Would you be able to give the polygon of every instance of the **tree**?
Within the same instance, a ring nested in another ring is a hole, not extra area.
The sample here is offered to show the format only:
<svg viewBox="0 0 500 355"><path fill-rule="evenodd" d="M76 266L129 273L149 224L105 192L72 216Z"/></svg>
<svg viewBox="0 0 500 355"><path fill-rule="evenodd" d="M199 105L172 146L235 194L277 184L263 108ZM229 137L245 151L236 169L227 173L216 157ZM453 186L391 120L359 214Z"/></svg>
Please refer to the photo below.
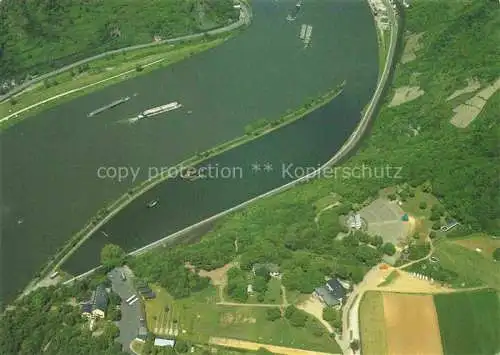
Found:
<svg viewBox="0 0 500 355"><path fill-rule="evenodd" d="M382 247L382 250L384 254L391 256L395 254L396 253L396 249L393 243L387 242L389 243L385 243Z"/></svg>
<svg viewBox="0 0 500 355"><path fill-rule="evenodd" d="M440 220L436 220L432 225L432 229L435 230L439 230L441 228L441 224Z"/></svg>
<svg viewBox="0 0 500 355"><path fill-rule="evenodd" d="M360 348L359 340L355 339L350 343L350 346L353 351L354 352L358 351Z"/></svg>
<svg viewBox="0 0 500 355"><path fill-rule="evenodd" d="M142 65L138 64L136 66L136 71L139 72L143 71L143 69L144 69Z"/></svg>
<svg viewBox="0 0 500 355"><path fill-rule="evenodd" d="M274 321L280 318L281 318L281 311L276 307L271 307L273 308L268 308L266 311L266 319L270 321Z"/></svg>
<svg viewBox="0 0 500 355"><path fill-rule="evenodd" d="M101 264L105 266L106 268L111 269L115 267L120 266L124 263L126 254L120 246L113 244L106 244L101 251Z"/></svg>
<svg viewBox="0 0 500 355"><path fill-rule="evenodd" d="M9 103L13 106L16 105L18 101L17 100L17 99L13 97L9 100L11 102Z"/></svg>
<svg viewBox="0 0 500 355"><path fill-rule="evenodd" d="M494 260L499 261L500 261L500 248L496 248L493 253L492 255L494 259Z"/></svg>
<svg viewBox="0 0 500 355"><path fill-rule="evenodd" d="M425 210L427 207L427 202L423 201L422 200L419 204L419 208L423 210Z"/></svg>
<svg viewBox="0 0 500 355"><path fill-rule="evenodd" d="M260 276L257 276L254 281L253 284L253 288L256 292L263 293L267 291L268 285L266 279Z"/></svg>
<svg viewBox="0 0 500 355"><path fill-rule="evenodd" d="M260 347L256 352L256 354L260 355L264 355L275 354L273 353L266 349L267 348Z"/></svg>
<svg viewBox="0 0 500 355"><path fill-rule="evenodd" d="M370 244L371 244L376 247L380 247L383 243L383 238L380 236L376 235L371 239Z"/></svg>
<svg viewBox="0 0 500 355"><path fill-rule="evenodd" d="M177 339L174 347L177 353L187 353L189 350L189 344L185 341L181 339Z"/></svg>

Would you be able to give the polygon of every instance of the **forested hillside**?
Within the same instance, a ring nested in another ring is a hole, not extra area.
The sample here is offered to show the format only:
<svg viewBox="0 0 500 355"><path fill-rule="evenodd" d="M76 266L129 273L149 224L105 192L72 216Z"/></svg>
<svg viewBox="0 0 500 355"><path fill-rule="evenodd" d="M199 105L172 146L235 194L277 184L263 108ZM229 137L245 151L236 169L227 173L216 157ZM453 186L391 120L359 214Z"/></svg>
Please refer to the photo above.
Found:
<svg viewBox="0 0 500 355"><path fill-rule="evenodd" d="M0 4L0 78L6 79L38 74L105 51L132 45L152 42L155 35L164 38L173 37L201 31L226 24L230 20L236 20L239 12L234 9L232 0L164 0L160 1L152 0L137 1L133 0L100 0L88 1L66 0L2 0Z"/></svg>
<svg viewBox="0 0 500 355"><path fill-rule="evenodd" d="M415 187L425 183L442 202L450 214L471 230L484 230L494 234L500 233L499 223L500 211L499 190L500 162L498 113L500 109L500 91L490 99L482 112L468 128L460 129L449 123L457 100L445 101L453 92L466 86L466 80L472 76L486 86L496 79L498 72L497 56L500 45L500 10L497 2L433 2L417 2L407 13L406 29L412 33L425 32L422 48L413 62L398 65L394 87L407 85L410 78L426 92L420 98L396 107L383 106L374 124L372 132L356 155L344 164L344 168L366 166L379 169L386 166L401 167L401 177L371 177L343 179L317 179L276 196L262 200L245 209L226 218L201 243L172 250L162 248L133 260L133 266L140 276L159 282L177 297L189 294L189 279L182 263L186 261L199 268L214 269L237 257L243 269L248 269L256 262L272 262L280 264L284 272L283 283L286 288L308 293L322 280L323 274L335 274L359 282L368 268L378 262L382 254L381 246L374 240L367 242L379 248L366 247L365 235L351 236L340 241L334 238L343 228L334 222L327 230L317 230L314 223L316 202L333 192L342 195L344 205L332 210L331 222L355 204L377 195L381 188L408 183ZM170 276L174 267L185 274L181 293L176 292L177 284ZM388 91L387 102L393 95L393 91ZM238 244L238 251L233 247L236 239Z"/></svg>

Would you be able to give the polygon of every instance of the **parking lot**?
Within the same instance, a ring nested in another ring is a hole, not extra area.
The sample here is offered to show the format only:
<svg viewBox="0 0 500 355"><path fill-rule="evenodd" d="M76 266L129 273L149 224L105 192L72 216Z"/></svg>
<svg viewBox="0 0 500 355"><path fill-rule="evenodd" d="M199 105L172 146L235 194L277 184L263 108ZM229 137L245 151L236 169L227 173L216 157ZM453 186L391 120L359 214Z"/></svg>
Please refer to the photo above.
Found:
<svg viewBox="0 0 500 355"><path fill-rule="evenodd" d="M130 343L137 337L139 329L144 321L140 320L144 318L140 299L131 305L125 302L131 296L135 294L139 297L133 286L131 279L132 275L130 269L126 268L115 268L107 275L111 281L113 291L121 297L122 301L121 308L122 316L118 324L120 330L120 334L118 340L122 345L124 351L131 352L130 347ZM124 273L126 280L122 280L121 273Z"/></svg>
<svg viewBox="0 0 500 355"><path fill-rule="evenodd" d="M406 239L410 229L409 223L401 220L405 212L395 202L380 198L374 201L369 205L360 210L360 214L366 223L367 225L367 232L371 235L378 235L382 237L385 242L391 242L397 245L401 241Z"/></svg>

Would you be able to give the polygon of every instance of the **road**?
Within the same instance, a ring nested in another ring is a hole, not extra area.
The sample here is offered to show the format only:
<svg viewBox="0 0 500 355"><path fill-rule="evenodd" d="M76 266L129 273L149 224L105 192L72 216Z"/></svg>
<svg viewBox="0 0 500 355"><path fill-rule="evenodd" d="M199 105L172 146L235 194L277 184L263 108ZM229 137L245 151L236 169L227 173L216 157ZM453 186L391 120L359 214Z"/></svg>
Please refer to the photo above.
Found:
<svg viewBox="0 0 500 355"><path fill-rule="evenodd" d="M113 291L121 297L122 301L121 309L122 315L121 319L118 323L120 334L117 341L122 345L124 351L131 352L130 344L137 336L142 323L140 318L144 317L140 300L131 305L124 302L132 295L137 293L136 292L132 284L131 278L132 274L128 268L115 268L107 275L111 281ZM120 278L122 270L128 278L124 281Z"/></svg>
<svg viewBox="0 0 500 355"><path fill-rule="evenodd" d="M399 27L396 15L388 1L385 1L388 11L391 27L391 33L390 42L384 69L371 102L366 110L361 122L357 129L346 143L330 162L332 164L338 161L345 153L353 148L361 138L380 99L385 87L391 71L397 42ZM342 321L343 327L342 336L338 338L339 344L342 348L345 354L352 354L356 353L349 347L350 342L355 339L360 340L359 323L359 304L365 290L364 285L369 283L378 266L373 269L371 269L359 285L355 286L353 291L349 296L343 309Z"/></svg>
<svg viewBox="0 0 500 355"><path fill-rule="evenodd" d="M198 33L169 39L152 43L142 44L114 50L103 53L97 55L74 63L46 74L41 75L29 81L18 86L3 96L0 95L0 102L7 100L7 99L20 93L32 85L71 69L107 56L155 46L163 44L170 44L183 41L188 41L198 39L203 37L206 33ZM229 32L239 28L244 25L250 24L252 15L251 14L251 9L242 0L241 3L240 17L237 21L229 25L205 32L210 35L216 35Z"/></svg>

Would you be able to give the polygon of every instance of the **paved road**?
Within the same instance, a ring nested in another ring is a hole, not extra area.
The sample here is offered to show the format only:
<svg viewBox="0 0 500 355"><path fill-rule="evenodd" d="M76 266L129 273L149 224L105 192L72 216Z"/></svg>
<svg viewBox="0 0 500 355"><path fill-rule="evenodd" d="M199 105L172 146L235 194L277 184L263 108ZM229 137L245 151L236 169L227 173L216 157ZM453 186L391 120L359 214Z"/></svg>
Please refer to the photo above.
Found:
<svg viewBox="0 0 500 355"><path fill-rule="evenodd" d="M97 59L103 58L112 54L118 54L139 49L146 48L163 44L170 44L184 41L188 41L201 38L205 36L205 32L168 39L162 41L137 45L119 49L113 50L90 57L45 74L39 76L14 88L5 95L0 95L0 102L4 101L13 96L18 94L30 86L51 77L59 74L68 70L93 61ZM216 35L229 32L235 30L244 25L250 24L252 15L250 7L243 1L240 1L241 7L239 20L226 26L207 31L206 33L210 35Z"/></svg>
<svg viewBox="0 0 500 355"><path fill-rule="evenodd" d="M115 268L107 275L111 281L113 291L119 295L122 299L121 312L122 310L122 317L118 324L120 330L120 334L118 340L122 345L124 351L131 352L130 347L130 343L135 339L138 334L139 329L141 325L141 317L143 317L140 300L131 305L129 305L124 301L136 292L132 284L131 276L133 276L128 268ZM122 281L120 275L122 270L128 278L124 281Z"/></svg>

